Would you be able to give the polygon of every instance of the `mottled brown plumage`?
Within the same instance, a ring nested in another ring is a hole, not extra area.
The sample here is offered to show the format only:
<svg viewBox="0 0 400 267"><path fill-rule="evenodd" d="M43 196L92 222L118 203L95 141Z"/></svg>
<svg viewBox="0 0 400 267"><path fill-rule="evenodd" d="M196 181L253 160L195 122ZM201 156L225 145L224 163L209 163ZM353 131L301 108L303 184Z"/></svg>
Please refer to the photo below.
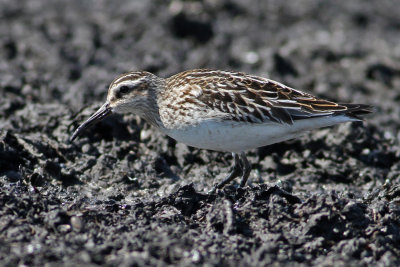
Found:
<svg viewBox="0 0 400 267"><path fill-rule="evenodd" d="M75 139L84 129L113 112L134 113L142 117L155 127L177 140L195 147L223 151L233 152L235 163L232 173L216 186L220 188L237 176L242 175L241 187L245 185L250 171L250 166L243 151L293 138L308 130L332 125L343 122L360 120L360 116L371 112L371 106L360 104L337 104L294 89L272 80L238 72L221 71L201 69L182 72L165 79L148 72L131 72L117 77L110 85L106 103L92 116L75 131L71 139Z"/></svg>
<svg viewBox="0 0 400 267"><path fill-rule="evenodd" d="M275 81L243 73L237 72L218 71L202 69L183 72L166 79L166 83L168 90L163 95L167 98L173 98L172 96L182 93L182 99L173 102L180 106L182 102L189 102L202 107L206 106L211 109L220 113L215 116L220 119L232 120L240 122L261 123L268 121L291 124L296 120L319 116L325 116L335 114L347 114L355 116L370 112L370 106L366 105L359 105L339 104L318 98L312 95L291 88ZM171 118L173 122L178 118Z"/></svg>

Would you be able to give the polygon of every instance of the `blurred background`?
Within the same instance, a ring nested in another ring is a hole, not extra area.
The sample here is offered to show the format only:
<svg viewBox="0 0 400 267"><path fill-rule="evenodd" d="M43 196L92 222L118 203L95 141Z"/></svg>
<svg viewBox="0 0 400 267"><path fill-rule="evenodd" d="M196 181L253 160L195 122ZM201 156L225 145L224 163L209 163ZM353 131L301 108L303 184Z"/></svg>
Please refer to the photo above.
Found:
<svg viewBox="0 0 400 267"><path fill-rule="evenodd" d="M341 1L311 0L172 0L0 0L0 266L33 266L56 265L73 266L155 266L178 265L239 266L400 266L400 133L400 3L396 0L363 0ZM166 137L133 116L112 116L87 131L72 144L67 141L73 130L105 100L108 86L117 75L132 70L146 70L164 77L192 68L208 68L246 72L275 80L290 86L331 100L375 105L376 111L363 122L343 125L313 132L296 140L250 151L247 156L254 167L247 187L242 190L230 185L213 197L206 194L207 190L229 172L232 158L227 154L189 148Z"/></svg>
<svg viewBox="0 0 400 267"><path fill-rule="evenodd" d="M372 120L395 133L399 129L400 69L400 9L396 1L382 0L337 1L301 0L292 2L255 0L208 0L142 1L70 0L66 1L52 0L44 1L36 0L2 1L0 3L0 76L0 89L8 99L14 99L15 105L23 105L27 101L43 103L63 103L75 111L86 105L105 99L107 87L116 75L132 70L146 70L165 77L187 69L200 68L210 68L241 71L274 79L290 86L341 102L360 102L376 105L378 111Z"/></svg>

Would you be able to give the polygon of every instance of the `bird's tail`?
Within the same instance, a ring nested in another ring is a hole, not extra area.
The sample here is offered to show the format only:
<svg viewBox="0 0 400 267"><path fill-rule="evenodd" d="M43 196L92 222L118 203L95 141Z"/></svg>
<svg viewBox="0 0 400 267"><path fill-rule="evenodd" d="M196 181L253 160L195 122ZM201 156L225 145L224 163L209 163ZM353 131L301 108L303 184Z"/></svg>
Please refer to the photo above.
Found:
<svg viewBox="0 0 400 267"><path fill-rule="evenodd" d="M362 118L363 116L371 113L374 111L374 107L370 105L362 104L338 104L341 106L345 106L347 109L343 111L336 113L341 113L351 118L357 119L358 120L362 120Z"/></svg>

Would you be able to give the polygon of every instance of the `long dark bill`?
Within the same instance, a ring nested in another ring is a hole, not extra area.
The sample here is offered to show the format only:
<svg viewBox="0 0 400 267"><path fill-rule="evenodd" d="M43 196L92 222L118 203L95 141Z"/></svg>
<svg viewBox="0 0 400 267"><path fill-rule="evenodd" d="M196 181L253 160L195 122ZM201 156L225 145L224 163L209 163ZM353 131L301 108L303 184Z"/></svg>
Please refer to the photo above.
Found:
<svg viewBox="0 0 400 267"><path fill-rule="evenodd" d="M100 121L109 115L112 114L112 109L110 108L108 103L106 103L98 109L91 117L77 128L73 134L70 139L70 143L71 142L86 129L90 127L96 123Z"/></svg>

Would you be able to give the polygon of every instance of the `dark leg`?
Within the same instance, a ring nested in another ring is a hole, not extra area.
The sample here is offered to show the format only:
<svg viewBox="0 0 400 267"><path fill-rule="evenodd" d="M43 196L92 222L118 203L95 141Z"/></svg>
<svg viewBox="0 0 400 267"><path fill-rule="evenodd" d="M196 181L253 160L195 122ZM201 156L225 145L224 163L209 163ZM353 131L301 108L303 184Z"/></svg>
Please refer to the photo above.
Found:
<svg viewBox="0 0 400 267"><path fill-rule="evenodd" d="M228 183L229 183L234 179L239 176L242 172L242 168L239 155L235 153L231 153L234 158L234 165L232 171L223 181L216 185L216 188L220 189Z"/></svg>
<svg viewBox="0 0 400 267"><path fill-rule="evenodd" d="M249 175L251 171L251 166L247 159L247 158L244 152L242 152L239 157L242 162L242 175L240 185L240 187L244 187L245 186L248 179Z"/></svg>

